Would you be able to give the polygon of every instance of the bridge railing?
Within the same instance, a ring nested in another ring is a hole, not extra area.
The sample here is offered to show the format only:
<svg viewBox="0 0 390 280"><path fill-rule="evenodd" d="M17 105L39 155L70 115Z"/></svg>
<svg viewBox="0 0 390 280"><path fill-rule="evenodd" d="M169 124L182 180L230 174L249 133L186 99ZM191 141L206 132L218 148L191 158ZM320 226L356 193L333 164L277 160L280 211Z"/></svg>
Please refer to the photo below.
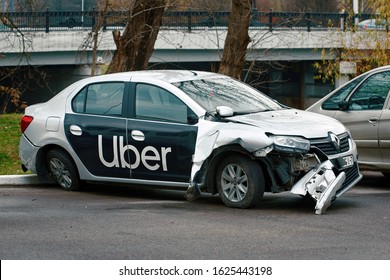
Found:
<svg viewBox="0 0 390 280"><path fill-rule="evenodd" d="M98 11L90 11L56 12L47 10L43 12L0 12L0 31L13 31L17 30L40 31L46 32L63 30L64 31L75 29L85 29L90 30L98 24L103 30L112 29L122 29L126 25L128 17L128 11L111 11L104 14ZM260 29L265 29L271 31L275 30L298 29L310 31L315 30L333 29L344 30L354 25L356 16L361 20L375 18L375 15L365 14L353 16L346 13L322 13L300 12L275 12L271 10L266 12L254 10L250 24L251 28ZM163 16L161 29L180 29L188 31L197 30L202 30L211 28L220 29L226 29L228 25L229 12L221 12L195 11L190 10L186 11L166 11Z"/></svg>

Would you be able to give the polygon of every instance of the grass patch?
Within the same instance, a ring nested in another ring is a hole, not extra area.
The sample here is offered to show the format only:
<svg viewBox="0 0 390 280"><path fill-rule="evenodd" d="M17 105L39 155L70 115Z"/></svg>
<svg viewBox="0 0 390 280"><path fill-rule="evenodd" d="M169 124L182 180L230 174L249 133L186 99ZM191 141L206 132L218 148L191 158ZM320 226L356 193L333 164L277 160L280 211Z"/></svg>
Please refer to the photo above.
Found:
<svg viewBox="0 0 390 280"><path fill-rule="evenodd" d="M20 120L23 114L0 114L0 175L11 175L22 174L24 173L21 167L21 162L19 158L19 151L18 147L21 134L20 129Z"/></svg>

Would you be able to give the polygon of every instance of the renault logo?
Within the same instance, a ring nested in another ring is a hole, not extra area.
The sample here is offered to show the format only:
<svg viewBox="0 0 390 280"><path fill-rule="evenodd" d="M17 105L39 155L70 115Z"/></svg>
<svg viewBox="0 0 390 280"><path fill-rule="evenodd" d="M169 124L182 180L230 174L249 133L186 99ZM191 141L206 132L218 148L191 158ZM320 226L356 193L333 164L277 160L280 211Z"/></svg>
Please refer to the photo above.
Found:
<svg viewBox="0 0 390 280"><path fill-rule="evenodd" d="M328 133L331 143L332 142L333 145L336 150L340 150L340 140L338 136L331 132Z"/></svg>

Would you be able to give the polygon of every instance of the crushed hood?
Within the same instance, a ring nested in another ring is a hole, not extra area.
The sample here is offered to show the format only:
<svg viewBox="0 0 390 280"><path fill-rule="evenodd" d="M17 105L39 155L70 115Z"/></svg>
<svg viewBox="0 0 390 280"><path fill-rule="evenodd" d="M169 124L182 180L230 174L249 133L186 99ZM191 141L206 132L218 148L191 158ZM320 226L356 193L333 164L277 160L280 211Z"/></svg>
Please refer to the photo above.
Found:
<svg viewBox="0 0 390 280"><path fill-rule="evenodd" d="M268 138L267 133L271 133L277 135L302 136L308 139L327 137L330 131L336 134L340 134L346 131L345 127L338 121L332 118L318 114L294 109L286 109L277 111L263 112L243 115L226 118L232 122L214 122L201 119L198 124L198 132L194 157L191 175L192 180L206 158L211 154L214 149L224 145L235 143L239 144L250 152L270 146L273 142Z"/></svg>
<svg viewBox="0 0 390 280"><path fill-rule="evenodd" d="M302 136L309 139L312 138L318 138L327 137L329 130L336 134L341 134L347 129L338 121L332 118L319 114L293 109L286 109L282 110L242 115L228 118L230 120L258 127L265 132L281 135Z"/></svg>

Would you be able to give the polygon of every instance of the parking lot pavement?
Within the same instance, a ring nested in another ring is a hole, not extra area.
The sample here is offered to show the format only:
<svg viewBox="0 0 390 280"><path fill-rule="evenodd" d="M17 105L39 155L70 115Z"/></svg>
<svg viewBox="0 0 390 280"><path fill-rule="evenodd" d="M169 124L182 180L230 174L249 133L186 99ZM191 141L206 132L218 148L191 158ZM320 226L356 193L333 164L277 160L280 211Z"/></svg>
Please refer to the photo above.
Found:
<svg viewBox="0 0 390 280"><path fill-rule="evenodd" d="M27 185L46 184L51 184L54 182L49 178L41 178L34 174L28 174L26 175L0 175L0 186L3 185Z"/></svg>

